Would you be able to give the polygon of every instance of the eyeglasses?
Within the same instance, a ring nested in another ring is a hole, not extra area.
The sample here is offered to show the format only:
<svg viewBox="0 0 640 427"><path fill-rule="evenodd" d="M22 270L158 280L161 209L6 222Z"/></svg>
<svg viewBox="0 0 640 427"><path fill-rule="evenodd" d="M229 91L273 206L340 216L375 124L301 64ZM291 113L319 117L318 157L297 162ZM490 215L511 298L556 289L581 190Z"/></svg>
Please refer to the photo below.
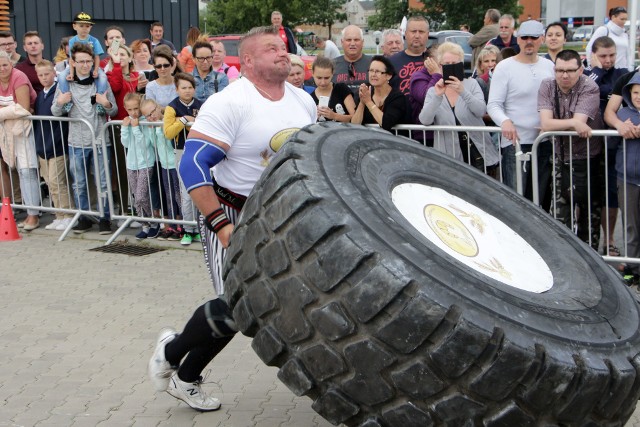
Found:
<svg viewBox="0 0 640 427"><path fill-rule="evenodd" d="M164 69L172 67L170 66L172 65L168 63L164 63L162 64L156 64L155 63L154 68L159 70L164 68Z"/></svg>
<svg viewBox="0 0 640 427"><path fill-rule="evenodd" d="M356 72L355 66L354 63L350 62L348 68L348 74L350 78L355 78Z"/></svg>
<svg viewBox="0 0 640 427"><path fill-rule="evenodd" d="M75 61L76 64L83 65L87 65L92 64L95 62L92 60L86 60L82 61Z"/></svg>
<svg viewBox="0 0 640 427"><path fill-rule="evenodd" d="M213 56L207 56L205 57L195 57L196 60L200 62L211 61L213 58Z"/></svg>
<svg viewBox="0 0 640 427"><path fill-rule="evenodd" d="M578 68L574 69L566 69L568 70L556 69L555 72L556 74L563 75L566 73L567 75L571 75L575 73L580 69Z"/></svg>
<svg viewBox="0 0 640 427"><path fill-rule="evenodd" d="M520 39L525 40L534 40L534 41L539 39L541 37L539 36L520 36Z"/></svg>
<svg viewBox="0 0 640 427"><path fill-rule="evenodd" d="M10 47L17 44L16 43L14 40L14 42L4 43L0 44L0 48L5 48Z"/></svg>
<svg viewBox="0 0 640 427"><path fill-rule="evenodd" d="M380 74L387 74L387 71L375 70L372 69L368 70L369 74L375 75Z"/></svg>

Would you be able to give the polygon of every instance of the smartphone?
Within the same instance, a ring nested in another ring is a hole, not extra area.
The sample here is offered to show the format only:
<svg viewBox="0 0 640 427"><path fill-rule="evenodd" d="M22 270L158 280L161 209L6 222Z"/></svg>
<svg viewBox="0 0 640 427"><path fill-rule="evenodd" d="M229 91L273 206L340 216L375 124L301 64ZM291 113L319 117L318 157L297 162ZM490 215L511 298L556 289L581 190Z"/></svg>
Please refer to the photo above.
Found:
<svg viewBox="0 0 640 427"><path fill-rule="evenodd" d="M318 105L320 107L328 107L329 105L329 101L330 97L326 96L319 96L319 100Z"/></svg>
<svg viewBox="0 0 640 427"><path fill-rule="evenodd" d="M454 64L445 64L442 66L443 72L443 79L445 83L449 80L451 76L458 78L461 82L464 78L464 66L463 62L459 62Z"/></svg>
<svg viewBox="0 0 640 427"><path fill-rule="evenodd" d="M120 39L114 39L111 44L110 49L110 50L113 54L117 54L118 51L120 46Z"/></svg>

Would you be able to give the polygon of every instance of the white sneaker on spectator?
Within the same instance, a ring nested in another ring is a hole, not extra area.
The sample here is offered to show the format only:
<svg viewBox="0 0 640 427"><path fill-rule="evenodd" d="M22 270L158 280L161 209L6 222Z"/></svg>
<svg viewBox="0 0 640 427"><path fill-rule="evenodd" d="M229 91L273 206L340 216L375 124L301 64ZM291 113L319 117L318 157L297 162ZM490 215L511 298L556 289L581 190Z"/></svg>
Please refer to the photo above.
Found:
<svg viewBox="0 0 640 427"><path fill-rule="evenodd" d="M65 218L61 220L60 221L58 225L55 229L58 231L63 231L71 224L72 220L72 218Z"/></svg>
<svg viewBox="0 0 640 427"><path fill-rule="evenodd" d="M56 230L61 221L62 220L56 219L54 219L51 223L46 226L45 227L46 230Z"/></svg>
<svg viewBox="0 0 640 427"><path fill-rule="evenodd" d="M177 372L171 377L167 391L169 394L185 402L192 408L203 412L214 411L220 408L221 404L219 400L207 395L201 388L202 381L200 380L193 383L188 383L179 379Z"/></svg>

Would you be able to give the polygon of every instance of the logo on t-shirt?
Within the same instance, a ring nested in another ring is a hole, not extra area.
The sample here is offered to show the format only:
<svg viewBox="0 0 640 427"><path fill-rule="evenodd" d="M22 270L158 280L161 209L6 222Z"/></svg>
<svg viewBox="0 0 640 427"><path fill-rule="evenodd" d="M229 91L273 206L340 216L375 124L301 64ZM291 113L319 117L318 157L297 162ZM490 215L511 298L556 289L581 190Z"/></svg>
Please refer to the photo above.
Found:
<svg viewBox="0 0 640 427"><path fill-rule="evenodd" d="M260 154L262 158L262 162L261 162L264 167L268 166L271 158L284 144L289 138L293 134L301 128L288 128L282 130L278 132L270 139L269 143L269 147L271 151L267 149L263 150Z"/></svg>

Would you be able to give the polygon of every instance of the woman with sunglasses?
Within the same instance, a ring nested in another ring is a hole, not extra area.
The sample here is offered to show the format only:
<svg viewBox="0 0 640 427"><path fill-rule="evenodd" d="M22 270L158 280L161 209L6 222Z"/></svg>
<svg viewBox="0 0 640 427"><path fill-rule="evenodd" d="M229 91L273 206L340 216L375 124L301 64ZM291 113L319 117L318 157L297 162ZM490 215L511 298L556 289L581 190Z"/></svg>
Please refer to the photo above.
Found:
<svg viewBox="0 0 640 427"><path fill-rule="evenodd" d="M395 74L395 69L387 57L377 55L372 57L368 73L370 87L363 83L358 87L359 103L351 119L351 123L358 124L376 124L390 132L395 125L408 122L408 104L404 95L397 89L392 88L389 82Z"/></svg>
<svg viewBox="0 0 640 427"><path fill-rule="evenodd" d="M627 10L623 7L616 7L609 10L609 21L604 25L599 27L594 31L586 48L586 52L592 52L592 46L595 40L603 36L607 36L613 39L616 45L616 58L615 67L627 69L631 72L634 68L634 64L631 55L633 50L630 46L629 36L625 31L624 25L628 18ZM587 55L588 64L591 65L590 59L590 55Z"/></svg>
<svg viewBox="0 0 640 427"><path fill-rule="evenodd" d="M148 83L146 87L146 98L155 100L163 108L167 106L170 102L178 96L173 77L173 72L177 65L177 61L173 56L170 49L161 49L160 45L153 51L153 65L158 75L158 78Z"/></svg>

